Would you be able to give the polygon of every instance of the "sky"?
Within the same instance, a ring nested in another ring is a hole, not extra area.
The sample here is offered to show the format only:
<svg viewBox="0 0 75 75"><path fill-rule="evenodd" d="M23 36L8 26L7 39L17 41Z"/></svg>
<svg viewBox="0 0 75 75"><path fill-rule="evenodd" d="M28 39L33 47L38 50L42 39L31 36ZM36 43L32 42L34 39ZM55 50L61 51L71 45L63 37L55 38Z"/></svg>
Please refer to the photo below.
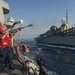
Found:
<svg viewBox="0 0 75 75"><path fill-rule="evenodd" d="M9 10L10 8L9 14L5 15L5 19L7 19L9 17L13 17L15 21L23 20L23 26L30 25L28 24L33 24L33 26L29 28L29 27L26 28L22 30L21 34L21 38L24 39L33 39L39 35L45 32L50 29L50 27L53 25L57 25L55 26L60 27L61 25L61 20L63 17L66 21L66 10L68 10L68 23L70 26L71 27L74 23L75 25L75 0L5 0L9 5ZM18 37L18 36L19 35L15 36L15 39L19 38Z"/></svg>

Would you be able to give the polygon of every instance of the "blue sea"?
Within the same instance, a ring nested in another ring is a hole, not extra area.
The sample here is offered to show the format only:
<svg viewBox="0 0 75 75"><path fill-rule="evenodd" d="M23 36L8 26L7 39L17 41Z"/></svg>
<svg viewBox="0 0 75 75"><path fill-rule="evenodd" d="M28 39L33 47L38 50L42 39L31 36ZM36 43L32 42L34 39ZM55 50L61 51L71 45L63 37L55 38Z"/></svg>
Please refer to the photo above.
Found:
<svg viewBox="0 0 75 75"><path fill-rule="evenodd" d="M75 75L75 49L73 48L69 48L63 47L59 48L57 47L44 45L36 42L37 41L28 40L24 40L25 43L30 50L30 54L31 58L33 58L37 56L38 53L40 56L44 61L46 65L46 68L50 71L50 75Z"/></svg>

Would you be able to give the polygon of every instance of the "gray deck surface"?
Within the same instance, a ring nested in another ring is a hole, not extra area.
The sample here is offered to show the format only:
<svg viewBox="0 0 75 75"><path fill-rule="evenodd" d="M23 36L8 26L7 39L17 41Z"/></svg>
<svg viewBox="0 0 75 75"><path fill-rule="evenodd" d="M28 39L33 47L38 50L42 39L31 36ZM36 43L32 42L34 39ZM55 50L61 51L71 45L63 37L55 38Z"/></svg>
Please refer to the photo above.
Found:
<svg viewBox="0 0 75 75"><path fill-rule="evenodd" d="M14 64L15 66L15 70L9 70L8 68L4 68L4 70L0 71L0 75L25 75L23 74L23 70L22 65L17 61L19 60L13 59Z"/></svg>

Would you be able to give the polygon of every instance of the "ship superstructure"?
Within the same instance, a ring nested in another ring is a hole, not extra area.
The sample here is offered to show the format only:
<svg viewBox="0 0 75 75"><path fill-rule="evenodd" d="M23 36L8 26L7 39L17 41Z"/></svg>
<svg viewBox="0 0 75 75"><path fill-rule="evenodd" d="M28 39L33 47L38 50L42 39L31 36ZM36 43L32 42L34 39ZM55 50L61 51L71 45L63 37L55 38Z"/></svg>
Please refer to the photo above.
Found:
<svg viewBox="0 0 75 75"><path fill-rule="evenodd" d="M40 34L37 38L36 36L35 40L40 43L52 45L63 46L75 46L75 25L74 25L71 27L66 23L64 19L62 19L61 23L62 21L62 23L60 27L58 27L54 25L51 26L50 30L49 30L43 34Z"/></svg>
<svg viewBox="0 0 75 75"><path fill-rule="evenodd" d="M5 19L4 20L4 15L9 13L9 8L8 3L3 0L0 0L0 22L4 23Z"/></svg>

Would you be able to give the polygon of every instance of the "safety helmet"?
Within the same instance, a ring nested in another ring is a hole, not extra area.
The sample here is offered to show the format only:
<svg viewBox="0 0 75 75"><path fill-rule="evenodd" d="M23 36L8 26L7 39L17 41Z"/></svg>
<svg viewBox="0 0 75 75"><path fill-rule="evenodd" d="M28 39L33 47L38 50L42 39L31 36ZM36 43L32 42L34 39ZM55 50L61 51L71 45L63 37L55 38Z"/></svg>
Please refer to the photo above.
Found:
<svg viewBox="0 0 75 75"><path fill-rule="evenodd" d="M12 17L8 17L7 22L14 22L14 19Z"/></svg>
<svg viewBox="0 0 75 75"><path fill-rule="evenodd" d="M0 33L2 33L6 31L6 28L4 26L0 26Z"/></svg>

